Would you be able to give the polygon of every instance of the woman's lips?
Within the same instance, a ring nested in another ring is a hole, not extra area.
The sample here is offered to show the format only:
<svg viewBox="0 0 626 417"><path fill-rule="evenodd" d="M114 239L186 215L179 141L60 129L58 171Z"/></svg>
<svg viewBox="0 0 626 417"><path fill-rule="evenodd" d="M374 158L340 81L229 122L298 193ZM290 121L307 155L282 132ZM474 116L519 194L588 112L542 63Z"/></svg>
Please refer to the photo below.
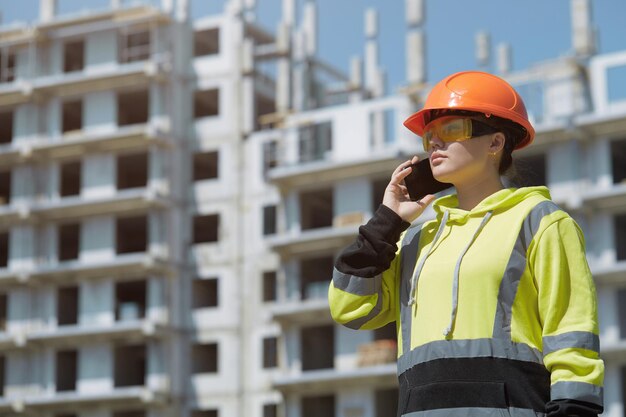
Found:
<svg viewBox="0 0 626 417"><path fill-rule="evenodd" d="M430 157L431 163L435 163L435 162L443 160L445 157L445 156L439 153L435 152Z"/></svg>

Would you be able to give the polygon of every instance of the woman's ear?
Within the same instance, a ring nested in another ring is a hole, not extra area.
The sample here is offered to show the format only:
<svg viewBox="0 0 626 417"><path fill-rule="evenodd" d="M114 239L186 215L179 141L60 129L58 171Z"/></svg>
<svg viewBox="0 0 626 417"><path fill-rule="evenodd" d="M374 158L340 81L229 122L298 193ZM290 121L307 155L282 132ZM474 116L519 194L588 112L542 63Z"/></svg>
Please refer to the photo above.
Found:
<svg viewBox="0 0 626 417"><path fill-rule="evenodd" d="M489 148L489 153L492 154L496 154L500 152L504 147L506 139L503 133L501 132L497 132L492 136L491 141Z"/></svg>

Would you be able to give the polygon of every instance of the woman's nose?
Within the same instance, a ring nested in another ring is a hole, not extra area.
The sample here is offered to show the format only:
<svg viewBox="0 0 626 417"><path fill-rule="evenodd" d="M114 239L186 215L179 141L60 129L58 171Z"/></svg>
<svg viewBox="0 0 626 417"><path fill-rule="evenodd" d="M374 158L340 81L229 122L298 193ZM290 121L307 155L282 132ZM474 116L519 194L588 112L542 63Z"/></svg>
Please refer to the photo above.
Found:
<svg viewBox="0 0 626 417"><path fill-rule="evenodd" d="M441 139L440 140L436 134L432 136L430 140L430 144L431 148L433 148L440 149L444 147L444 143Z"/></svg>

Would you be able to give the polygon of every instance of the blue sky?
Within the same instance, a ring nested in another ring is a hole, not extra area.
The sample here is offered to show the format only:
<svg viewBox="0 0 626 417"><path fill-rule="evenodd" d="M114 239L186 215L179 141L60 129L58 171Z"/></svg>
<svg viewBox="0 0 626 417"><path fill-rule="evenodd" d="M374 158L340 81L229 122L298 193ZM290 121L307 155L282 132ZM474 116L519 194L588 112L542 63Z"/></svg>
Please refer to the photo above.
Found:
<svg viewBox="0 0 626 417"><path fill-rule="evenodd" d="M570 17L570 0L526 0L522 1L500 0L426 0L427 70L429 81L436 81L455 71L478 68L474 56L474 37L479 30L487 30L491 35L493 50L500 42L508 42L513 47L513 70L525 69L536 62L568 54L571 50ZM369 6L379 9L380 27L379 37L381 65L387 70L390 93L405 82L404 44L405 40L404 0L317 0L319 15L319 55L347 72L351 56L364 54L364 12ZM599 28L599 49L601 53L626 50L626 0L593 0L594 22ZM39 0L0 0L3 24L19 21L31 22L37 19ZM272 31L280 17L280 0L257 0L258 20ZM58 0L59 12L63 14L88 9L105 9L111 0ZM224 0L191 0L192 16L196 18L221 10ZM139 0L145 3L159 3L159 0Z"/></svg>

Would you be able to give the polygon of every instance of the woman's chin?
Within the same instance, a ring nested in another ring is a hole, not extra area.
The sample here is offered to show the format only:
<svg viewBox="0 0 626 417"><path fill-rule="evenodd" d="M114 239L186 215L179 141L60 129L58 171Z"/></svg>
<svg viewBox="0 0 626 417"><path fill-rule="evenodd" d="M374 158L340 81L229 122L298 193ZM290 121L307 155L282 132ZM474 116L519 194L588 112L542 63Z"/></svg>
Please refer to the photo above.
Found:
<svg viewBox="0 0 626 417"><path fill-rule="evenodd" d="M433 175L433 176L437 181L445 183L451 183L453 182L454 172L443 167L439 166L440 167L433 167L432 171Z"/></svg>

